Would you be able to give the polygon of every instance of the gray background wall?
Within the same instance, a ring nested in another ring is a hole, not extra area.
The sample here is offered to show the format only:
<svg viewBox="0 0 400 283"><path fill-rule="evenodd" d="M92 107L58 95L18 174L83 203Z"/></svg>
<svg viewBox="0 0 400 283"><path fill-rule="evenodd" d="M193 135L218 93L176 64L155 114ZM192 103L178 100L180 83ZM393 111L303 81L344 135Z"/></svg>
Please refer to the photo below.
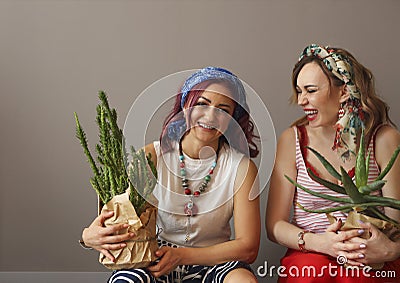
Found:
<svg viewBox="0 0 400 283"><path fill-rule="evenodd" d="M15 282L18 272L107 272L97 261L97 253L82 250L77 243L82 230L96 215L96 197L88 182L91 173L75 135L73 112L77 111L91 141L98 139L94 120L98 89L104 89L108 92L112 105L119 110L121 127L134 98L153 82L166 75L179 71L213 65L225 67L232 70L258 93L268 107L278 136L301 112L294 106L288 106L291 70L301 50L309 43L316 42L347 48L376 75L378 91L392 107L391 115L396 124L400 123L398 82L399 50L400 2L395 0L343 0L197 1L169 0L163 1L27 0L0 0L0 7L0 187L0 270L5 282ZM276 265L285 250L268 241L263 230L260 253L254 268L264 264ZM273 282L276 278L266 277L259 282ZM262 196L264 214L267 189ZM91 282L87 277L76 282Z"/></svg>

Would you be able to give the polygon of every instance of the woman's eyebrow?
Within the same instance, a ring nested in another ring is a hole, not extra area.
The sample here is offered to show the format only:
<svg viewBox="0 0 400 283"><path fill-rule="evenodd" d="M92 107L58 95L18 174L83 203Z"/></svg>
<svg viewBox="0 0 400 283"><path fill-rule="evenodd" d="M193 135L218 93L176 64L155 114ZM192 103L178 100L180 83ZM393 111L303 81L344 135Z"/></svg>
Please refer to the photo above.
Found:
<svg viewBox="0 0 400 283"><path fill-rule="evenodd" d="M227 104L220 103L220 104L217 105L219 106L231 108L231 105ZM203 96L198 97L201 98L205 100L209 103L213 102L209 99Z"/></svg>

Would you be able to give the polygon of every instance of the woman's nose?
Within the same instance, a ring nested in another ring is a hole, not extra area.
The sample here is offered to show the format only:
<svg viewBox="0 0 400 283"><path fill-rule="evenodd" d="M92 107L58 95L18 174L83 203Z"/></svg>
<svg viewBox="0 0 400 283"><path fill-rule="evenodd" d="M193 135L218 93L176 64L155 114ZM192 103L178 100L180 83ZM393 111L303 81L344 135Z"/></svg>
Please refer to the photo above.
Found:
<svg viewBox="0 0 400 283"><path fill-rule="evenodd" d="M204 110L204 114L208 119L212 121L216 116L217 115L217 111L218 111L216 107L210 106L206 106Z"/></svg>
<svg viewBox="0 0 400 283"><path fill-rule="evenodd" d="M303 106L301 105L306 105L308 102L307 97L305 93L303 94L304 93L299 93L298 96L297 101L298 105Z"/></svg>

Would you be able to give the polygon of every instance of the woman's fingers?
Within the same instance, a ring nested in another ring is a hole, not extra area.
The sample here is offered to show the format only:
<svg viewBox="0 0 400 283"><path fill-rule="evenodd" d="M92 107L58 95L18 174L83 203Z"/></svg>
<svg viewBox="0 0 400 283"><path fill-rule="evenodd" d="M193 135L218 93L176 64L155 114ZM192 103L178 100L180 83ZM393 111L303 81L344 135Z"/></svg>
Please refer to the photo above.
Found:
<svg viewBox="0 0 400 283"><path fill-rule="evenodd" d="M129 225L125 223L121 224L117 224L106 227L103 228L103 231L104 235L111 235L120 233L120 234L124 232L127 233L127 230L129 227ZM124 231L125 229L126 231Z"/></svg>
<svg viewBox="0 0 400 283"><path fill-rule="evenodd" d="M352 251L359 251L361 252L366 249L367 246L366 245L364 242L360 242L358 243L344 243L343 246L343 250L354 252Z"/></svg>
<svg viewBox="0 0 400 283"><path fill-rule="evenodd" d="M123 248L127 246L127 244L122 242L123 243L119 243L109 244L111 243L104 244L101 246L103 249L110 250L117 250Z"/></svg>
<svg viewBox="0 0 400 283"><path fill-rule="evenodd" d="M104 226L104 223L106 219L111 218L114 214L114 212L110 210L103 210L99 216L95 219L94 223L95 223L100 226Z"/></svg>
<svg viewBox="0 0 400 283"><path fill-rule="evenodd" d="M354 260L348 260L347 263L348 265L361 267L366 266L362 263Z"/></svg>
<svg viewBox="0 0 400 283"><path fill-rule="evenodd" d="M127 231L130 225L125 223L117 224L104 227L104 222L113 216L115 212L108 210L103 210L100 215L95 218L95 219L89 227L84 229L83 234L83 238L86 244L94 248L99 251L111 260L115 259L109 251L116 250L126 247L126 242L134 237L136 233Z"/></svg>
<svg viewBox="0 0 400 283"><path fill-rule="evenodd" d="M115 262L115 258L114 257L109 251L110 250L104 249L100 249L99 251L105 256L113 262Z"/></svg>
<svg viewBox="0 0 400 283"><path fill-rule="evenodd" d="M326 230L328 232L336 232L341 228L342 224L342 220L339 218L337 221L329 225Z"/></svg>
<svg viewBox="0 0 400 283"><path fill-rule="evenodd" d="M131 239L137 235L133 232L127 232L126 229L130 226L126 224L117 224L119 225L114 225L110 227L92 227L88 230L90 235L87 238L87 242L93 247L97 246L98 248L105 249L115 250L126 246L125 242ZM121 233L122 230L126 233Z"/></svg>
<svg viewBox="0 0 400 283"><path fill-rule="evenodd" d="M179 263L180 257L179 253L179 249L163 246L157 251L156 252L156 256L161 258L160 259L155 265L148 267L148 269L155 277L159 277L172 271Z"/></svg>
<svg viewBox="0 0 400 283"><path fill-rule="evenodd" d="M338 231L338 236L337 234L338 240L339 241L347 241L355 237L358 237L364 233L364 229L350 229L352 230L342 231Z"/></svg>
<svg viewBox="0 0 400 283"><path fill-rule="evenodd" d="M104 244L107 243L112 244L121 243L125 241L129 240L135 236L135 233L124 233L126 234L114 235L110 235L103 238L102 240Z"/></svg>

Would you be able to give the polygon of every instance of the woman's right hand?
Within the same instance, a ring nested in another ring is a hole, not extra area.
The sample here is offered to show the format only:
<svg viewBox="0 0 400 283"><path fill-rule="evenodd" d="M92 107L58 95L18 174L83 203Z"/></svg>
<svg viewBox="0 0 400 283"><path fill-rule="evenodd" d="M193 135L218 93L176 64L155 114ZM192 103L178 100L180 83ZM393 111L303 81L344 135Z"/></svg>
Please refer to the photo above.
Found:
<svg viewBox="0 0 400 283"><path fill-rule="evenodd" d="M109 210L105 210L97 217L96 217L89 227L85 228L82 233L82 239L86 246L92 247L100 252L108 258L114 262L115 260L114 256L110 252L110 250L117 250L126 246L125 241L132 238L136 235L131 232L122 234L118 234L117 232L124 229L126 229L130 226L127 224L117 224L112 226L106 227L104 225L104 221L114 215L114 212Z"/></svg>
<svg viewBox="0 0 400 283"><path fill-rule="evenodd" d="M353 238L358 237L365 232L363 229L355 229L344 231L339 231L342 225L342 221L340 219L334 223L329 225L325 233L320 235L324 238L320 240L321 245L319 251L320 252L327 254L339 260L339 257L346 257L341 260L345 259L348 264L352 265L361 266L360 262L355 261L364 257L363 251L366 247L365 244L365 240L360 238L358 242L350 242L349 240Z"/></svg>

